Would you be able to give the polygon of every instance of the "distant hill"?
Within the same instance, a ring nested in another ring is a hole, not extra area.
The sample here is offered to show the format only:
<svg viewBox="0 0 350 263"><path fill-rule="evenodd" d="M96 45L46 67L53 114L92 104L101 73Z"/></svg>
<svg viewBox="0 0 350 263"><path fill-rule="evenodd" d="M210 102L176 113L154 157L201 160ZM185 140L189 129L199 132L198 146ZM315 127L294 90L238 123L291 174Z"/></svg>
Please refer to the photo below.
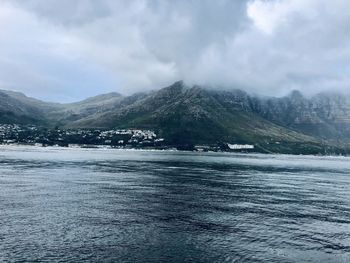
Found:
<svg viewBox="0 0 350 263"><path fill-rule="evenodd" d="M68 104L54 104L42 102L17 93L5 92L0 92L0 113L3 114L0 122L40 123L50 126L61 126L67 128L133 128L152 129L167 140L169 144L215 144L224 142L249 143L255 144L260 151L271 152L296 153L322 153L327 148L333 151L347 151L349 147L350 135L350 102L349 98L336 94L323 93L310 98L304 97L300 92L296 91L287 96L279 98L253 96L241 90L222 91L205 89L198 86L188 87L182 82L177 82L170 86L154 92L135 94L131 96L123 96L117 93L113 93L97 96L80 102Z"/></svg>
<svg viewBox="0 0 350 263"><path fill-rule="evenodd" d="M35 124L48 125L46 114L49 111L58 109L58 104L54 104L43 102L42 101L27 97L24 94L10 91L0 90L0 123L13 124L13 123L20 124Z"/></svg>
<svg viewBox="0 0 350 263"><path fill-rule="evenodd" d="M51 123L55 123L55 125L63 126L69 123L89 116L93 116L101 112L113 109L118 103L120 101L123 99L121 95L117 93L110 93L106 94L100 95L75 103L63 104L62 107L56 109L56 110L49 112L48 117L51 121Z"/></svg>

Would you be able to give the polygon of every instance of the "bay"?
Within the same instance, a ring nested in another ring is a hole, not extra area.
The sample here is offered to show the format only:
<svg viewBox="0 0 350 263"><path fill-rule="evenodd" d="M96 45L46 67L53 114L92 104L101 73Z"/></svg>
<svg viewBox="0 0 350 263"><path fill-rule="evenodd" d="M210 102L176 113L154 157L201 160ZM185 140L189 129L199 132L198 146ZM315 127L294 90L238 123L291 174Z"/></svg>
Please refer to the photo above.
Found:
<svg viewBox="0 0 350 263"><path fill-rule="evenodd" d="M45 148L17 146L1 146L0 151L0 262L350 262L350 159L346 157L336 157L186 152L97 149Z"/></svg>

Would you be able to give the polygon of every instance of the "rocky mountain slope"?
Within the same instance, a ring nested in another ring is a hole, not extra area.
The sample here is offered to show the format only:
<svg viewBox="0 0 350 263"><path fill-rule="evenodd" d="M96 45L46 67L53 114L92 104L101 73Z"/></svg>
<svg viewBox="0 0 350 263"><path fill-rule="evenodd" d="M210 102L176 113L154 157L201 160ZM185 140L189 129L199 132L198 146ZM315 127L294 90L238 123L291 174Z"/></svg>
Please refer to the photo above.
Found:
<svg viewBox="0 0 350 263"><path fill-rule="evenodd" d="M269 120L280 125L288 127L303 133L325 139L332 139L339 140L350 139L350 98L338 94L322 93L310 98L303 97L301 93L297 91L293 91L289 96L281 98L255 99L254 98L253 109L256 113Z"/></svg>
<svg viewBox="0 0 350 263"><path fill-rule="evenodd" d="M154 130L163 137L171 144L213 144L223 142L253 143L263 151L305 153L318 153L324 151L325 147L344 150L348 148L350 137L350 98L337 94L319 94L311 98L304 97L301 93L296 91L285 97L277 98L252 96L241 90L222 91L206 89L197 86L188 87L181 82L177 82L172 85L157 91L146 93L140 93L125 97L115 93L102 95L79 102L70 104L51 104L31 99L17 93L13 94L4 92L0 92L0 122L17 122L19 118L27 123L41 123L45 125L58 126L69 128L138 128ZM10 116L17 116L11 120Z"/></svg>

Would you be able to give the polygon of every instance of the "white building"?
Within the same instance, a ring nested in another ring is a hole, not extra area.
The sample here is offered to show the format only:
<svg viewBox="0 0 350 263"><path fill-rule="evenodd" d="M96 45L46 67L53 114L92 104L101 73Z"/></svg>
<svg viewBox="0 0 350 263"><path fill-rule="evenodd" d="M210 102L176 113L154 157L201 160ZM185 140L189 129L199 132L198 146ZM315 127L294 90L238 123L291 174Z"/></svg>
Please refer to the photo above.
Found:
<svg viewBox="0 0 350 263"><path fill-rule="evenodd" d="M244 144L245 145L239 144L227 144L227 146L228 146L230 150L249 150L254 149L254 145Z"/></svg>

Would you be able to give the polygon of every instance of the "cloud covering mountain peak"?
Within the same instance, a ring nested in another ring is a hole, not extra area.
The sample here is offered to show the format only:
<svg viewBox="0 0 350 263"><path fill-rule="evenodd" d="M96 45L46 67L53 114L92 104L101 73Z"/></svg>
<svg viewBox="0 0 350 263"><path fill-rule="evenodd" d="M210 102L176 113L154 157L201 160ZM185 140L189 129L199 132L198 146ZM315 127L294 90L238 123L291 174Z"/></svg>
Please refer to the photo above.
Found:
<svg viewBox="0 0 350 263"><path fill-rule="evenodd" d="M350 4L347 0L242 0L236 1L224 0L160 1L136 0L132 1L92 0L40 0L16 1L0 0L0 84L2 88L22 91L37 97L54 100L69 101L96 94L112 91L126 93L162 87L182 78L186 83L229 88L239 88L268 95L281 95L292 90L297 89L310 94L329 89L347 91L350 83L350 45L349 18L347 14Z"/></svg>

